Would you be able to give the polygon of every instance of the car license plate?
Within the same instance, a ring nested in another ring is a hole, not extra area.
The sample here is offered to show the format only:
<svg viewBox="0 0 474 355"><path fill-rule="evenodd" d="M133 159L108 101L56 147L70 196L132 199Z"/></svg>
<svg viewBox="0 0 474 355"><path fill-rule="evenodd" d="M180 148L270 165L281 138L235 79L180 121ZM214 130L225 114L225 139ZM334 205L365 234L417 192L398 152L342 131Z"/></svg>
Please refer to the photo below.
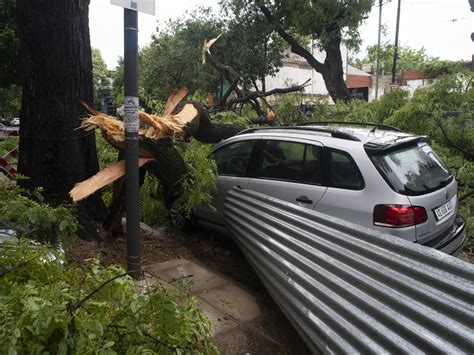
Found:
<svg viewBox="0 0 474 355"><path fill-rule="evenodd" d="M447 202L434 210L436 216L438 220L440 220L446 216L451 212L453 211L453 208L450 201Z"/></svg>

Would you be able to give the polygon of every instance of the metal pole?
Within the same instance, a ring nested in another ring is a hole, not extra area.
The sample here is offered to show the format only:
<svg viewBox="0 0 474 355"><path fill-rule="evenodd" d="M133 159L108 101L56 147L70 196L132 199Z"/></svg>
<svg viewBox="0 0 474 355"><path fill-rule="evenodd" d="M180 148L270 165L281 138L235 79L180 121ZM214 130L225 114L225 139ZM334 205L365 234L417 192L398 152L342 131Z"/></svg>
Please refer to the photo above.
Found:
<svg viewBox="0 0 474 355"><path fill-rule="evenodd" d="M375 98L377 101L378 97L379 82L380 72L380 55L381 35L381 28L382 12L383 0L379 0L379 13L378 34L377 50L376 67L376 73L375 94Z"/></svg>
<svg viewBox="0 0 474 355"><path fill-rule="evenodd" d="M124 8L124 116L125 138L125 163L126 173L125 177L126 201L126 224L127 246L127 271L132 277L137 279L141 277L141 260L139 230L139 207L138 198L139 180L138 157L138 65L137 57L138 47L138 12Z"/></svg>
<svg viewBox="0 0 474 355"><path fill-rule="evenodd" d="M399 30L400 16L401 0L398 0L397 18L396 27L395 41L394 52L393 62L392 71L392 85L395 84L395 80L396 70L398 55L398 44Z"/></svg>

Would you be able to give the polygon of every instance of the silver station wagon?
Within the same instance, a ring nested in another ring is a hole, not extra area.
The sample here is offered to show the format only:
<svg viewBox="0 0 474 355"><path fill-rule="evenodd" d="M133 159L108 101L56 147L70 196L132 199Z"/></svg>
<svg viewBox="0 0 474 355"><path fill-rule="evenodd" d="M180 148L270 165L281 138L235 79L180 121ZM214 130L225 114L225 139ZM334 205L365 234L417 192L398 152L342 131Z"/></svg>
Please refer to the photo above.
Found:
<svg viewBox="0 0 474 355"><path fill-rule="evenodd" d="M466 234L464 220L458 214L457 183L452 174L428 144L425 137L408 134L393 127L383 125L330 123L316 123L303 126L249 129L220 143L213 148L212 157L216 162L218 172L217 183L218 189L214 198L213 207L202 205L195 211L194 218L203 223L224 227L223 208L227 191L237 185L352 222L455 255L461 250Z"/></svg>

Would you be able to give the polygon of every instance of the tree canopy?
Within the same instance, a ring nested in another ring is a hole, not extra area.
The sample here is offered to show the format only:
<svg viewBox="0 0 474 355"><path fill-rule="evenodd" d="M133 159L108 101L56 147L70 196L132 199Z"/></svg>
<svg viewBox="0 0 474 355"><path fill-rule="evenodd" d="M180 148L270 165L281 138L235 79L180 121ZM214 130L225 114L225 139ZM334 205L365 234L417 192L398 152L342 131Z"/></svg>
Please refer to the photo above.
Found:
<svg viewBox="0 0 474 355"><path fill-rule="evenodd" d="M213 18L209 9L200 9L188 17L170 21L153 36L152 43L140 51L141 83L146 93L164 101L173 89L184 86L188 87L191 93L199 89L203 92L215 91L219 82L219 76L213 69L201 64L201 52L204 39L217 37L220 33L224 32L224 26L222 22Z"/></svg>
<svg viewBox="0 0 474 355"><path fill-rule="evenodd" d="M458 66L461 62L442 60L438 57L429 56L424 47L420 49L415 49L408 46L399 46L398 53L397 70L415 70L427 72L440 71L447 71ZM394 49L394 45L387 42L380 45L380 69L381 73L389 73L392 69ZM377 50L378 46L376 44L367 47L366 56L361 59L356 59L351 62L356 66L362 69L362 65L366 64L370 65L370 71L376 72Z"/></svg>
<svg viewBox="0 0 474 355"><path fill-rule="evenodd" d="M274 1L256 0L252 2L247 2L247 6L257 6L274 29L289 45L292 52L302 57L318 72L323 76L327 90L334 101L341 99L345 101L350 100L350 94L344 80L344 74L341 51L341 45L344 40L349 47L356 47L360 42L358 28L369 12L374 2L373 0L350 0L340 1L324 0L318 1L306 0L302 1L290 0L278 0ZM304 37L315 40L320 49L325 52L325 60L321 61L315 58L305 42Z"/></svg>
<svg viewBox="0 0 474 355"><path fill-rule="evenodd" d="M254 7L245 6L246 1L238 0L232 1L221 1L221 8L226 24L227 31L223 36L221 43L217 47L216 55L223 62L231 66L245 75L247 80L252 81L260 80L264 89L265 84L265 76L276 74L281 63L283 49L288 48L288 46L274 30L272 25L270 25L258 8Z"/></svg>
<svg viewBox="0 0 474 355"><path fill-rule="evenodd" d="M374 2L373 0L346 0L342 1L324 0L317 1L309 0L276 0L274 7L274 13L281 21L284 26L295 31L298 34L315 38L320 48L324 50L338 42L342 37L349 48L358 48L361 42L358 28L370 11Z"/></svg>
<svg viewBox="0 0 474 355"><path fill-rule="evenodd" d="M157 29L157 33L153 35L151 44L142 49L139 54L140 78L141 93L151 99L164 101L173 89L184 86L188 88L191 95L197 94L203 98L209 93L216 97L220 97L232 83L223 74L210 65L202 65L202 50L204 41L220 36L218 41L212 47L212 55L221 62L233 68L240 75L244 86L254 88L254 84L259 80L264 87L264 78L276 72L280 64L285 44L276 34L257 8L247 8L230 2L222 5L222 12L218 15L205 8L199 8L185 17L170 21ZM113 90L115 97L120 98L122 87L122 63L120 62L114 77Z"/></svg>
<svg viewBox="0 0 474 355"><path fill-rule="evenodd" d="M95 104L98 108L98 101L100 94L100 89L106 89L111 88L112 80L111 74L107 67L106 63L102 57L100 50L96 48L92 48L92 68L93 88L93 92Z"/></svg>
<svg viewBox="0 0 474 355"><path fill-rule="evenodd" d="M12 84L19 84L21 81L21 59L19 51L19 41L16 32L15 17L14 13L15 7L15 0L0 0L0 87L6 87Z"/></svg>

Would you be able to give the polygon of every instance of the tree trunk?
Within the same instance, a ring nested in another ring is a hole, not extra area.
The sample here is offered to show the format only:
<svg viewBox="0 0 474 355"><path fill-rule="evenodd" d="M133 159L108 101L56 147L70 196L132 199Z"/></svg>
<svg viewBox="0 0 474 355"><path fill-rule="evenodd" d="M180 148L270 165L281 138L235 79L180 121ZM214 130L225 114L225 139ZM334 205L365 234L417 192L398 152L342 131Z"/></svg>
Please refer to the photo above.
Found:
<svg viewBox="0 0 474 355"><path fill-rule="evenodd" d="M273 25L275 30L290 46L291 51L305 59L307 63L323 76L327 90L333 101L339 100L349 101L351 97L343 76L343 63L340 48L341 40L340 36L324 48L326 53L326 58L324 63L319 62L308 50L299 43L298 39L284 29L279 22L261 0L255 0L256 4L263 13L269 23Z"/></svg>
<svg viewBox="0 0 474 355"><path fill-rule="evenodd" d="M349 90L344 80L343 62L340 47L340 42L337 42L325 48L326 56L321 72L320 72L323 77L325 84L329 94L334 101L337 99L349 101L351 97Z"/></svg>
<svg viewBox="0 0 474 355"><path fill-rule="evenodd" d="M76 129L85 113L79 101L92 102L92 68L88 18L88 10L89 0L17 0L17 25L24 65L23 88L20 135L20 154L17 171L29 178L21 181L22 186L28 188L43 187L46 200L54 204L69 200L68 193L75 183L86 179L97 172L99 168L97 157L94 132L87 133ZM79 206L88 215L99 219L103 218L105 209L99 195L93 195Z"/></svg>

